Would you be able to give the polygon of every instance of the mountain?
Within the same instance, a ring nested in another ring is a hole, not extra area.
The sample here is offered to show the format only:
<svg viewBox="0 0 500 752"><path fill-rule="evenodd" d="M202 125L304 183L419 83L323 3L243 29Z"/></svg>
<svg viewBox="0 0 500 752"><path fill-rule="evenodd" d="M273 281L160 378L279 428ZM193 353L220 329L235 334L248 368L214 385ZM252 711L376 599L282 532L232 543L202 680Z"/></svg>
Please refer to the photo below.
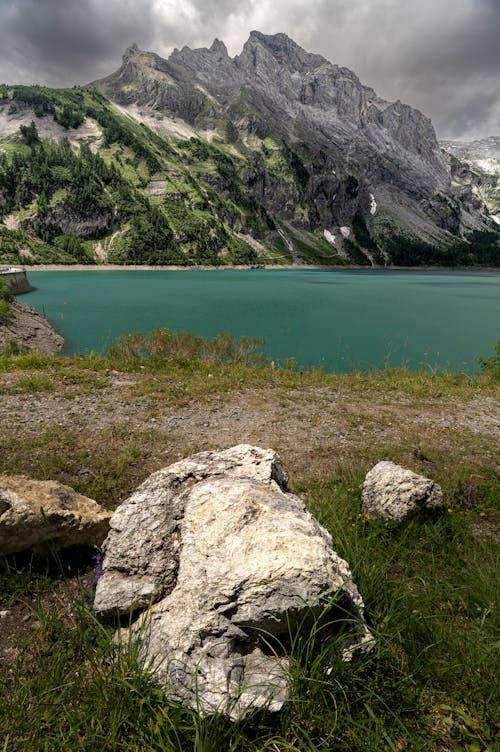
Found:
<svg viewBox="0 0 500 752"><path fill-rule="evenodd" d="M457 183L472 185L476 195L487 207L493 220L500 226L500 137L490 137L485 139L468 142L448 140L441 140L440 145L447 157L453 180Z"/></svg>
<svg viewBox="0 0 500 752"><path fill-rule="evenodd" d="M493 136L488 138L469 142L454 140L440 140L440 145L443 150L460 160L469 164L483 173L493 175L500 175L500 137Z"/></svg>
<svg viewBox="0 0 500 752"><path fill-rule="evenodd" d="M3 213L4 228L0 228L0 260L23 261L22 249L37 260L55 253L59 259L104 260L126 263L300 263L385 265L389 264L500 264L497 227L477 190L475 175L456 181L457 167L440 147L429 118L405 104L383 100L351 71L304 50L284 34L268 36L253 31L240 54L231 59L223 42L215 40L210 49L176 49L167 60L134 45L126 50L119 70L87 87L68 90L1 86L0 92L0 198L4 198Z"/></svg>

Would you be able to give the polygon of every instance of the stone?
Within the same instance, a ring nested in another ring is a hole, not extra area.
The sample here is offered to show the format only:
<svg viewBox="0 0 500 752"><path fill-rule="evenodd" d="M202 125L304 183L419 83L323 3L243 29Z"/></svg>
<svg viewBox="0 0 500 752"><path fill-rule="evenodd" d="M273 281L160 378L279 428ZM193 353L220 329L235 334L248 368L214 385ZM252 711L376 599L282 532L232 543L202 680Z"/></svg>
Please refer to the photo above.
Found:
<svg viewBox="0 0 500 752"><path fill-rule="evenodd" d="M100 546L107 535L111 513L102 509L95 501L79 494L71 488L54 481L36 481L23 476L10 476L0 475L0 555L30 550L37 554L45 554L50 550L66 548L72 546Z"/></svg>
<svg viewBox="0 0 500 752"><path fill-rule="evenodd" d="M153 474L115 511L104 546L103 575L97 583L94 607L100 614L140 612L132 627L117 632L117 638L125 647L137 643L140 662L169 697L203 714L221 712L235 720L260 707L278 711L288 696L290 664L286 649L291 635L301 628L307 640L313 623L322 623L322 642L348 660L356 650L368 650L374 643L363 617L363 603L346 562L335 553L329 533L306 511L303 501L287 491L287 477L280 458L271 450L242 445L220 452L202 452Z"/></svg>
<svg viewBox="0 0 500 752"><path fill-rule="evenodd" d="M434 481L419 475L390 461L382 461L373 467L368 473L362 486L362 512L373 518L402 521L415 514L423 511L434 512L442 508L443 504L443 497L441 487Z"/></svg>
<svg viewBox="0 0 500 752"><path fill-rule="evenodd" d="M0 610L0 619L4 618L10 615L11 612L8 610Z"/></svg>
<svg viewBox="0 0 500 752"><path fill-rule="evenodd" d="M11 303L12 317L0 319L0 349L9 345L10 342L15 341L23 348L45 354L54 355L60 352L64 345L64 338L56 332L52 326L39 312L22 302L16 300Z"/></svg>

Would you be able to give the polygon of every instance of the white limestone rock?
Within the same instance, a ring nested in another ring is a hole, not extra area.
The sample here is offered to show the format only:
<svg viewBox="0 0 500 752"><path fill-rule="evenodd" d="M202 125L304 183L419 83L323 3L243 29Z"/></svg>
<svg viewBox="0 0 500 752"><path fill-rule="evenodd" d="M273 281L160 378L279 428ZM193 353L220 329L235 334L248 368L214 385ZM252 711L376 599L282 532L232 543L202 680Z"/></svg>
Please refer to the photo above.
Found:
<svg viewBox="0 0 500 752"><path fill-rule="evenodd" d="M334 235L329 230L325 229L324 228L323 234L325 238L331 245L336 246L336 239Z"/></svg>
<svg viewBox="0 0 500 752"><path fill-rule="evenodd" d="M307 511L299 498L286 492L286 476L281 461L273 451L242 445L219 453L203 452L152 475L115 513L104 549L103 574L96 587L95 608L100 613L139 607L144 609L132 627L117 634L125 646L139 640L141 661L168 696L203 714L221 712L235 719L261 706L277 711L288 696L289 660L280 646L297 628L309 629L314 619L332 620L331 603L340 610L345 633L340 642L332 625L324 627L324 639L350 659L355 649L368 649L373 642L363 618L363 603L347 564L333 551L331 537Z"/></svg>
<svg viewBox="0 0 500 752"><path fill-rule="evenodd" d="M382 461L373 467L368 473L362 486L362 512L373 518L401 521L419 512L424 511L433 512L443 507L443 497L441 488L436 482L417 474L390 461Z"/></svg>
<svg viewBox="0 0 500 752"><path fill-rule="evenodd" d="M64 548L76 545L100 546L107 534L112 513L104 510L94 501L79 494L71 488L54 481L36 481L23 476L8 476L0 475L0 555L30 550L37 554L46 554L49 550Z"/></svg>

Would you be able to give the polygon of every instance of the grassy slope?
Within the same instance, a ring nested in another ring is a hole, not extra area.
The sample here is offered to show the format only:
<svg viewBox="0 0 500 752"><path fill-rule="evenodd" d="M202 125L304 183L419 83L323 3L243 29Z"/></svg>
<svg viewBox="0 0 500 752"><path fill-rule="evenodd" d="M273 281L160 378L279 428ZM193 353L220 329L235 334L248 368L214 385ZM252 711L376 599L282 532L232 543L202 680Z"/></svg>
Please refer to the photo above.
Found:
<svg viewBox="0 0 500 752"><path fill-rule="evenodd" d="M240 171L265 170L278 191L284 190L284 195L295 195L297 177L285 157L281 146L269 139L264 142L254 138L250 147L240 143L226 144L223 137L224 125L212 144L198 139L168 139L126 116L95 91L84 89L55 90L42 87L6 87L0 94L31 105L37 114L66 124L64 117L75 118L74 126L85 116L96 122L105 139L98 151L109 166L114 165L130 188L159 208L175 234L177 257L170 260L175 263L230 263L281 262L280 241L263 209L251 199L247 187L241 182ZM0 262L23 262L18 252L24 247L41 263L69 263L82 260L65 253L55 239L44 234L43 241L33 230L15 233L2 229L0 240ZM109 250L109 261L117 263L130 261L131 237L130 228L123 218L121 232L111 232L100 241L103 247ZM316 262L318 253L328 264L339 260L331 247L325 256L323 239L311 236L311 242L300 249L305 261ZM14 219L36 219L39 203L36 191L29 201L22 199L14 206ZM18 135L1 144L1 150L11 159L17 154L29 157L28 148ZM239 235L251 231L269 248L269 255L259 256ZM50 202L51 209L67 200L67 185L56 186ZM166 181L162 196L150 195L157 180ZM70 124L66 132L70 138L76 133ZM297 213L307 214L307 207L297 206ZM131 212L145 211L137 204Z"/></svg>
<svg viewBox="0 0 500 752"><path fill-rule="evenodd" d="M291 471L293 489L305 498L309 508L332 534L337 552L348 560L366 604L367 618L378 639L375 652L351 665L337 665L329 676L325 672L327 657L312 650L312 636L293 642L293 696L278 715L262 712L236 725L217 717L202 719L165 701L136 667L133 656L124 657L111 645L112 627L100 624L82 604L93 587L76 574L91 568L89 556L80 560L58 557L50 563L18 556L1 561L0 606L32 617L13 636L16 658L0 664L7 682L0 706L0 729L6 750L214 750L268 751L389 750L495 750L496 653L495 644L498 544L491 536L498 529L499 459L488 437L457 427L441 434L436 424L429 435L421 419L414 428L428 459L403 461L442 483L447 509L439 518L396 526L370 521L360 515L360 487L366 467L376 458L403 460L402 440L389 447L385 436L396 409L410 423L409 406L415 404L422 420L428 407L435 416L444 406L465 412L475 401L499 397L498 362L491 360L489 374L473 380L461 376L398 372L344 376L246 368L247 357L240 352L229 366L216 363L229 352L221 344L197 362L190 357L199 344L183 341L173 359L139 360L132 345L116 350L112 359L70 359L23 356L0 359L4 396L55 396L71 409L73 401L98 398L103 412L116 402L108 382L111 377L132 385L126 403L147 404L143 428L132 430L115 415L108 428L72 431L49 421L33 434L19 426L5 431L2 438L0 472L25 472L35 477L56 477L109 504L128 494L147 473L185 450L174 435L170 440L153 427L151 416L170 410L203 416L221 395L240 404L264 401L270 388L277 415L281 401L300 412L300 395L308 394L305 420L313 437L314 424L325 408L319 397L329 394L353 411L351 431L355 435L360 419L367 428L375 404L381 408L374 428L343 460L323 457ZM297 419L289 406L288 427ZM441 438L451 435L449 447Z"/></svg>
<svg viewBox="0 0 500 752"><path fill-rule="evenodd" d="M0 86L0 100L29 105L37 116L56 121L70 139L76 135L75 129L87 117L95 123L104 137L98 151L107 164L116 168L128 192L108 185L89 183L88 192L102 199L97 215L105 210L114 216L82 246L69 242L49 221L49 230L42 221L47 211L36 179L32 190L23 191L23 173L30 170L30 149L18 134L0 144L0 155L5 154L9 161L24 156L26 163L15 172L16 188L12 193L13 203L2 214L11 214L14 224L20 221L25 231L0 228L0 263L85 263L91 261L98 241L110 263L222 264L289 263L293 255L306 263L328 265L346 263L319 231L305 232L316 209L303 191L306 168L280 139L251 137L227 142L228 121L222 121L211 143L199 138L183 139L167 138L124 114L94 90L82 88L52 90L44 87ZM392 223L375 222L376 239L357 213L353 221L354 236L342 245L353 263L369 265L366 248L376 264L385 265L384 249L396 265L471 265L494 266L499 265L500 242L496 233L475 233L469 244L451 235L424 242L408 234L408 230ZM51 164L50 212L65 214L78 203L79 177L72 186L62 178L53 179L58 167ZM286 217L295 253L291 254L276 230ZM241 235L252 234L265 250L256 251ZM164 232L158 232L159 216Z"/></svg>

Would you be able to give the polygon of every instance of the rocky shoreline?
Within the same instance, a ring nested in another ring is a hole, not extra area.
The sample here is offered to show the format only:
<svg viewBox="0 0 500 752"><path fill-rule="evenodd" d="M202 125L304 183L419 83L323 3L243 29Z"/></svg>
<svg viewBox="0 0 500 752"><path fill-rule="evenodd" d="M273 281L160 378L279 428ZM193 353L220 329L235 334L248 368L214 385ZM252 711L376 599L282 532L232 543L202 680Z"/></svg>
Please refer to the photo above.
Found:
<svg viewBox="0 0 500 752"><path fill-rule="evenodd" d="M50 323L37 311L24 303L15 300L11 304L12 317L0 320L0 348L7 346L13 340L22 348L26 348L31 351L37 351L43 354L50 355L58 354L63 349L64 343L63 337L57 333Z"/></svg>
<svg viewBox="0 0 500 752"><path fill-rule="evenodd" d="M279 265L222 265L218 266L210 265L193 265L189 266L173 265L150 265L84 264L52 264L26 265L22 267L28 271L203 271L248 270L310 270L353 271L357 270L376 271L454 271L500 272L500 267L489 267L467 266L460 267L436 266L405 266L375 267L356 265L332 265L326 266L301 264Z"/></svg>

